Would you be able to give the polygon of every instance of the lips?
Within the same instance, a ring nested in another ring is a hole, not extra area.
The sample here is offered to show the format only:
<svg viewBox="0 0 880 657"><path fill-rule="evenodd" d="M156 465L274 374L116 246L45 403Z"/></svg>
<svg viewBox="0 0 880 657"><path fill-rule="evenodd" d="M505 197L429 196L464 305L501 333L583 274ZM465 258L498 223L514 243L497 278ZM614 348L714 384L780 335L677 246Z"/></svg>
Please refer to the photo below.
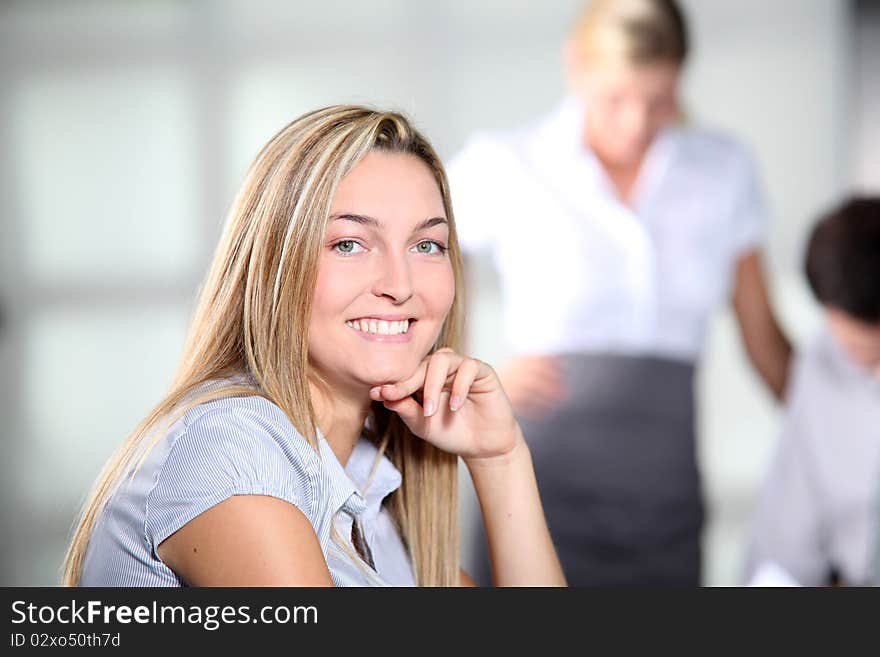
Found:
<svg viewBox="0 0 880 657"><path fill-rule="evenodd" d="M376 315L368 315L351 318L346 321L372 320L397 321L408 320L412 322L417 320L415 318L405 314L378 314Z"/></svg>

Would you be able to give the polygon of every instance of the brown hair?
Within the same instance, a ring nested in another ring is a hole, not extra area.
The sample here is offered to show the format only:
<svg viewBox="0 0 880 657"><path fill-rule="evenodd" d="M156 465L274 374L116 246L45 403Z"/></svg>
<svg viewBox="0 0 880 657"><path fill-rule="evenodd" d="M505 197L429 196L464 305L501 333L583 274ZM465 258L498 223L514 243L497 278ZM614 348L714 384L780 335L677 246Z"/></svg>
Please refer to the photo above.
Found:
<svg viewBox="0 0 880 657"><path fill-rule="evenodd" d="M880 322L880 198L863 197L848 199L827 212L814 227L810 233L804 263L806 278L819 303L839 309L854 318L867 323Z"/></svg>

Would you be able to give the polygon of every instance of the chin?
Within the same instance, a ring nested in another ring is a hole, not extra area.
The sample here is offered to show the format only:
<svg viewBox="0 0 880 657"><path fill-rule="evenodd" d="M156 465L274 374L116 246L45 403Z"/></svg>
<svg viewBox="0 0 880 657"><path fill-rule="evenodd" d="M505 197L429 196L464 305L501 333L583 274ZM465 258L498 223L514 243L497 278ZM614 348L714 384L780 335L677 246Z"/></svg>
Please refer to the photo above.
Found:
<svg viewBox="0 0 880 657"><path fill-rule="evenodd" d="M613 154L611 158L613 165L620 167L627 167L635 165L640 161L643 151L636 149L632 149L630 150L624 150Z"/></svg>
<svg viewBox="0 0 880 657"><path fill-rule="evenodd" d="M361 378L371 386L398 381L411 375L419 364L417 362L411 364L400 359L398 362L370 363L365 363L362 372Z"/></svg>

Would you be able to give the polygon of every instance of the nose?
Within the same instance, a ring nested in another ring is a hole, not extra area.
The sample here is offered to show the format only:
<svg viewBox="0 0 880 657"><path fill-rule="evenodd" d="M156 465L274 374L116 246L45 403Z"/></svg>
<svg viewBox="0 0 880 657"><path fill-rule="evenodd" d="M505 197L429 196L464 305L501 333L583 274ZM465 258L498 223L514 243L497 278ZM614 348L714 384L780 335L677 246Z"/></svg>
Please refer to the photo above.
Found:
<svg viewBox="0 0 880 657"><path fill-rule="evenodd" d="M413 294L413 282L410 264L407 257L402 254L390 254L386 253L377 258L372 283L372 293L379 297L388 297L397 304L405 303Z"/></svg>

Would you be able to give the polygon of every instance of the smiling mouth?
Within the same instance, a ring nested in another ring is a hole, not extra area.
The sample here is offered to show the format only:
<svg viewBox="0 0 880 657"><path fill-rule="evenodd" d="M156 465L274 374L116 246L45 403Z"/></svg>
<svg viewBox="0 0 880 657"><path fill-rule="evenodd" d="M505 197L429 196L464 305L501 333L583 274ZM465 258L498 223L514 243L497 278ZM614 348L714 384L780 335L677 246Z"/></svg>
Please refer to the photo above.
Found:
<svg viewBox="0 0 880 657"><path fill-rule="evenodd" d="M408 334L411 330L412 325L417 321L415 318L393 321L370 318L364 318L345 321L346 325L363 333L375 335L385 335L389 336L404 335Z"/></svg>

